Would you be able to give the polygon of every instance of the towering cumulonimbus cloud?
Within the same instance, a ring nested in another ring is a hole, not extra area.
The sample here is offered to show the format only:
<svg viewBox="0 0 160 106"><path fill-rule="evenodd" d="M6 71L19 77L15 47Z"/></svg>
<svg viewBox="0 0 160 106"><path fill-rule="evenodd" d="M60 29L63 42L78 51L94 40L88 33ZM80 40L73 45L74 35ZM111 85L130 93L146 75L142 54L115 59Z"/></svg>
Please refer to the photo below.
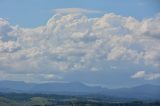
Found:
<svg viewBox="0 0 160 106"><path fill-rule="evenodd" d="M88 15L78 14L74 12L65 14L59 13L54 14L48 21L46 25L41 26L34 28L24 28L10 25L9 22L3 19L0 19L0 75L2 79L11 78L9 79L24 80L31 80L35 81L44 80L49 81L63 79L60 74L75 71L79 71L83 70L88 71L98 71L100 74L102 70L106 69L107 64L111 64L113 63L120 62L125 64L125 61L129 61L131 65L132 64L142 64L140 65L155 67L155 68L160 67L160 25L160 18L159 14L154 17L140 21L132 17L125 17L111 13L95 18L86 17Z"/></svg>

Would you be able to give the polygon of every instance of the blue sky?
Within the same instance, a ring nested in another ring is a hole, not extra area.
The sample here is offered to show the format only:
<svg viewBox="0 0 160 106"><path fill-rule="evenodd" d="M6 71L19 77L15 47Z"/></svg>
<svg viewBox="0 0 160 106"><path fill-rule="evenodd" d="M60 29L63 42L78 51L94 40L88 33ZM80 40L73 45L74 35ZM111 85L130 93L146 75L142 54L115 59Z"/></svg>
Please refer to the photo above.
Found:
<svg viewBox="0 0 160 106"><path fill-rule="evenodd" d="M159 45L160 35L160 15L159 0L83 0L10 0L0 0L0 80L17 80L29 82L50 82L54 81L75 82L80 82L98 85L102 85L110 88L123 87L127 87L144 84L159 84L160 78L160 49Z"/></svg>
<svg viewBox="0 0 160 106"><path fill-rule="evenodd" d="M63 8L81 8L97 10L102 11L105 13L108 13L113 12L117 14L119 14L123 16L132 16L139 19L142 19L154 16L155 14L159 12L160 8L159 7L159 0L112 0L99 0L101 1L95 0L48 0L4 0L0 0L0 16L3 18L7 18L12 24L17 25L17 24L24 27L33 27L41 25L46 23L45 22L53 15L52 9ZM102 14L96 14L99 15L104 15Z"/></svg>

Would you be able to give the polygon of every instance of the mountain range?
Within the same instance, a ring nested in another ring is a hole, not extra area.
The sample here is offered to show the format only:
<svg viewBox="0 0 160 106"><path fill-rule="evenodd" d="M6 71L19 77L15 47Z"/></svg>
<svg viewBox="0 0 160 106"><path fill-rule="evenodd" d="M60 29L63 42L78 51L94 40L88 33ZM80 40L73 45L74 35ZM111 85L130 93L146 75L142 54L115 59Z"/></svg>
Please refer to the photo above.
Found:
<svg viewBox="0 0 160 106"><path fill-rule="evenodd" d="M99 86L90 86L79 82L67 83L58 82L46 83L36 84L38 83L27 83L19 81L0 81L0 92L3 93L35 93L48 94L52 94L71 95L84 95L82 96L89 95L99 95L109 97L128 98L132 98L144 100L160 100L160 85L152 85L148 84L132 87L128 88L124 88L110 89Z"/></svg>

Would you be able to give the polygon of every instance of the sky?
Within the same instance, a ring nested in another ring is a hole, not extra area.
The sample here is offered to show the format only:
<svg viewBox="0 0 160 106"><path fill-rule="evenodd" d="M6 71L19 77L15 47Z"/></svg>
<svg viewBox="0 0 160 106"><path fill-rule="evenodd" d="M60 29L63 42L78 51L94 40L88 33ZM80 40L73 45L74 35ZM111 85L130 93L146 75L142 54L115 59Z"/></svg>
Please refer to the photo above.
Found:
<svg viewBox="0 0 160 106"><path fill-rule="evenodd" d="M0 80L11 80L40 83L47 82L79 82L96 85L99 85L111 88L124 87L146 84L159 84L160 80L160 28L160 13L159 0L84 0L0 0Z"/></svg>

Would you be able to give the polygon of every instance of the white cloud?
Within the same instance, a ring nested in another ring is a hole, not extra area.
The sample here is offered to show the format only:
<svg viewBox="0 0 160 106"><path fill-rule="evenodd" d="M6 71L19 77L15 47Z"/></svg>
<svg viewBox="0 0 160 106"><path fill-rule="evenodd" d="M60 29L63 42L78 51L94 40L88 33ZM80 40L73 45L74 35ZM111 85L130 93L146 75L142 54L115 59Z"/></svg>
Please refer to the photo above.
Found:
<svg viewBox="0 0 160 106"><path fill-rule="evenodd" d="M86 14L91 13L103 13L101 11L93 10L86 9L80 8L61 8L59 9L54 9L53 12L56 13L63 13L61 14L70 13L88 13Z"/></svg>
<svg viewBox="0 0 160 106"><path fill-rule="evenodd" d="M1 18L0 19L0 40L4 41L15 40L16 40L14 36L10 35L10 31L11 33L13 31L13 27L9 24L9 22Z"/></svg>
<svg viewBox="0 0 160 106"><path fill-rule="evenodd" d="M1 80L13 80L18 81L33 82L37 82L42 83L55 80L59 80L59 81L63 79L59 76L52 74L37 74L31 73L25 74L11 73L7 73L3 71L0 71Z"/></svg>
<svg viewBox="0 0 160 106"><path fill-rule="evenodd" d="M59 74L67 72L84 70L95 71L100 71L106 69L108 63L113 63L120 62L129 61L133 64L137 64L155 67L160 67L160 59L159 55L160 51L159 44L159 38L160 32L159 27L156 23L160 23L159 15L150 19L146 19L139 21L132 17L125 17L121 16L111 13L100 17L94 18L90 18L85 15L81 14L76 14L76 12L82 11L82 13L86 13L89 10L77 9L70 9L65 11L71 11L71 13L65 14L56 14L50 18L46 25L35 28L25 28L17 27L10 25L5 19L0 19L0 68L6 70L6 72L15 74L19 73L23 74L25 79L25 74L30 74L38 76L42 76L39 73L46 75L50 78L52 74L56 76L55 74ZM56 12L64 11L66 9L61 9ZM146 78L154 79L150 75ZM155 77L154 78L158 76L155 75L151 75Z"/></svg>
<svg viewBox="0 0 160 106"><path fill-rule="evenodd" d="M160 73L147 73L144 71L140 71L136 72L134 75L130 76L135 79L138 78L143 78L147 80L152 80L160 78Z"/></svg>
<svg viewBox="0 0 160 106"><path fill-rule="evenodd" d="M0 52L14 52L20 49L20 45L17 43L12 41L4 42L0 41Z"/></svg>
<svg viewBox="0 0 160 106"><path fill-rule="evenodd" d="M139 71L133 75L132 78L141 78L145 76L145 71Z"/></svg>

